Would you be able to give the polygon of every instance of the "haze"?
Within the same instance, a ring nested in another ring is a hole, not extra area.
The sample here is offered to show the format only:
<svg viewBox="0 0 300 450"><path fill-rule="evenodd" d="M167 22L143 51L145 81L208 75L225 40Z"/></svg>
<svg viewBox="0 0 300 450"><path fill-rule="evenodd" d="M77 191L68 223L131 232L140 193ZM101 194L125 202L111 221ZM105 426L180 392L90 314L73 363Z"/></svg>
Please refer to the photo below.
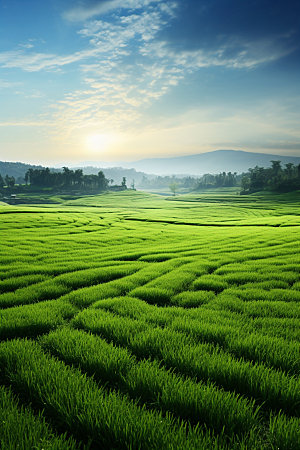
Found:
<svg viewBox="0 0 300 450"><path fill-rule="evenodd" d="M63 0L38 1L2 0L0 4L0 105L0 160L21 161L39 164L75 164L83 161L108 162L127 161L145 158L175 156L199 153L224 148L276 154L300 156L300 72L299 29L300 7L298 1L288 1L192 0L86 0L78 2Z"/></svg>

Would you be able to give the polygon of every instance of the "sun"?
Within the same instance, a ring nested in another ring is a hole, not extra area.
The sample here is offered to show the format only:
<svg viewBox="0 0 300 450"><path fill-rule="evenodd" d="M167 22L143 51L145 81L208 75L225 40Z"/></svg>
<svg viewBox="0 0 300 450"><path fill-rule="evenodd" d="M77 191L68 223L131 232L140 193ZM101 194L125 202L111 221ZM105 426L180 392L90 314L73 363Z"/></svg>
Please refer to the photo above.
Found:
<svg viewBox="0 0 300 450"><path fill-rule="evenodd" d="M88 150L95 152L98 152L106 150L109 145L112 141L112 136L108 134L91 134L87 136L86 135L85 142Z"/></svg>

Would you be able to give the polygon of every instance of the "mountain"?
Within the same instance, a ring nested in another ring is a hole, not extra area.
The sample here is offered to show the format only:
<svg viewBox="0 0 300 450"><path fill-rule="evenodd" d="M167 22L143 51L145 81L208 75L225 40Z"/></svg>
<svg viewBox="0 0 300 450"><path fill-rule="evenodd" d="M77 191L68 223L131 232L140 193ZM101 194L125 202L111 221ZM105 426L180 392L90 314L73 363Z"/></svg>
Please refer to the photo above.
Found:
<svg viewBox="0 0 300 450"><path fill-rule="evenodd" d="M189 175L202 175L206 173L211 173L211 174L230 171L240 173L249 171L247 170L256 166L265 167L271 166L271 160L280 160L283 164L292 163L296 165L300 164L300 157L285 156L279 155L230 150L217 150L215 151L192 155L166 158L152 158L139 160L134 162L126 163L126 167L131 167L138 170L158 175L186 174Z"/></svg>
<svg viewBox="0 0 300 450"><path fill-rule="evenodd" d="M130 185L134 180L136 185L142 184L143 177L151 179L156 175L190 175L199 176L208 173L214 174L222 172L235 172L240 173L249 171L247 170L256 166L265 167L271 166L271 160L280 160L283 164L292 163L296 165L300 164L300 157L296 157L279 155L230 150L217 150L215 151L185 156L162 158L154 158L144 159L132 162L122 163L122 167L102 167L90 166L72 167L73 170L81 168L85 174L97 174L101 169L107 179L113 179L115 183L120 183L123 177L127 177L127 184ZM40 169L44 167L16 162L0 162L0 174L4 177L5 175L14 176L17 182L24 182L24 177L26 172L29 168ZM51 170L56 171L62 170L57 168L51 168Z"/></svg>

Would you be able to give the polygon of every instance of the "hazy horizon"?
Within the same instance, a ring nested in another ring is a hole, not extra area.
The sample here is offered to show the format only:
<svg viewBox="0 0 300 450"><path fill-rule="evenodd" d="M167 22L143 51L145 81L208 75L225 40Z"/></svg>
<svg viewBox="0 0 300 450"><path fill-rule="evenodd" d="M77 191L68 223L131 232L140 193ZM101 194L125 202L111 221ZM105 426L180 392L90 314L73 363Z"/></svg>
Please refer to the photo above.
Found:
<svg viewBox="0 0 300 450"><path fill-rule="evenodd" d="M72 168L83 167L96 167L111 168L122 167L125 169L130 168L130 163L134 163L150 159L157 159L180 158L189 157L218 152L224 152L233 151L252 154L253 153L259 155L266 155L282 157L300 157L300 153L296 155L288 154L284 154L265 152L254 152L243 150L221 149L216 149L207 152L171 155L167 155L155 156L147 158L148 157L143 158L119 161L97 161L93 160L87 161L80 161L73 163L69 161L61 161L57 163L43 164L40 160L34 161L27 160L23 158L22 160L0 160L8 163L20 163L39 166L48 166L52 168L61 168L65 166Z"/></svg>
<svg viewBox="0 0 300 450"><path fill-rule="evenodd" d="M1 30L0 55L0 160L57 166L67 164L74 166L89 162L113 165L148 158L182 156L224 149L291 156L300 156L300 76L299 2L289 0L250 2L212 0L204 2L197 0L89 0L76 1L66 0L44 2L13 0L0 0L0 24Z"/></svg>

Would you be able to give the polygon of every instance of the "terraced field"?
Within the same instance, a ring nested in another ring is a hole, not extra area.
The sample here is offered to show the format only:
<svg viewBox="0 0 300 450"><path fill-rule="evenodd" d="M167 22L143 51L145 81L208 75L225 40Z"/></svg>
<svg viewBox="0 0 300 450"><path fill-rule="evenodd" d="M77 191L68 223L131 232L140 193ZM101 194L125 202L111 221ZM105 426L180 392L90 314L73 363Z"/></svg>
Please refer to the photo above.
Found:
<svg viewBox="0 0 300 450"><path fill-rule="evenodd" d="M300 449L300 357L300 307L300 194L271 197L212 194L167 198L135 192L124 192L62 201L58 205L12 206L0 205L1 262L0 277L0 448L7 449L293 449Z"/></svg>

